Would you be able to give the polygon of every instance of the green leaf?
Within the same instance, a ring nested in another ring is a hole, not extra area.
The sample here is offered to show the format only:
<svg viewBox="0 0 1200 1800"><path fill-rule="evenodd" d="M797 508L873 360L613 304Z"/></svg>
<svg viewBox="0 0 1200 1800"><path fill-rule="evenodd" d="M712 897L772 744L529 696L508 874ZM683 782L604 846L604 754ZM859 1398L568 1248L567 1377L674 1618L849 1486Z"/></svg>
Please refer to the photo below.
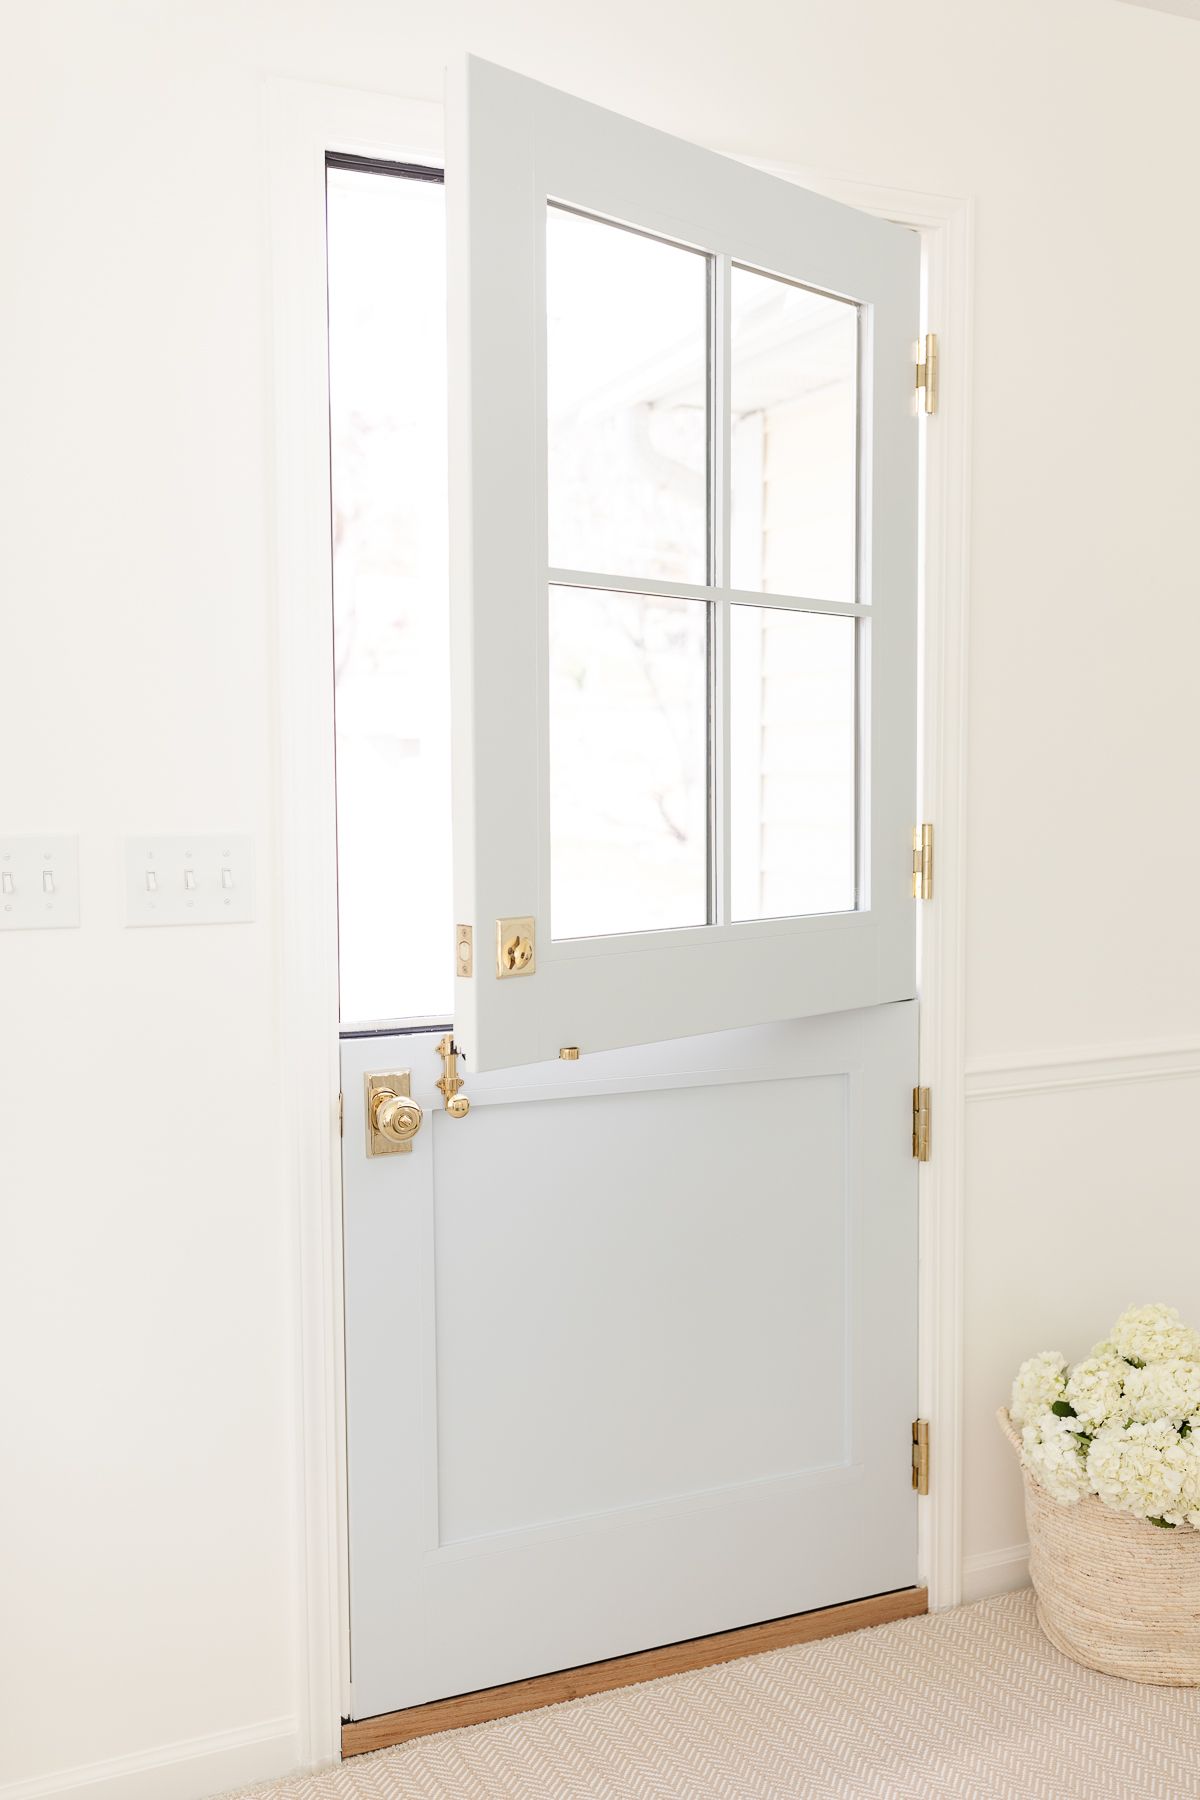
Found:
<svg viewBox="0 0 1200 1800"><path fill-rule="evenodd" d="M1176 1529L1175 1524L1160 1516L1148 1516L1148 1522L1160 1528L1167 1529Z"/></svg>
<svg viewBox="0 0 1200 1800"><path fill-rule="evenodd" d="M1078 1416L1072 1405L1067 1400L1060 1400L1052 1403L1051 1408L1052 1413L1061 1418L1074 1417Z"/></svg>

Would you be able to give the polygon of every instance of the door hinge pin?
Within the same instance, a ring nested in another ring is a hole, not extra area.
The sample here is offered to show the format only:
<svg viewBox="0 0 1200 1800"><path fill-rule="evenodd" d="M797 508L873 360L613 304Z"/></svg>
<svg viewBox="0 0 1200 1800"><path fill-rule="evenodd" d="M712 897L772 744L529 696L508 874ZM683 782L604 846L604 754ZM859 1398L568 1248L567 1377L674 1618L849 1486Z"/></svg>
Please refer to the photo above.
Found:
<svg viewBox="0 0 1200 1800"><path fill-rule="evenodd" d="M924 357L916 363L915 385L919 393L923 394L923 411L930 416L938 411L938 340L936 334L931 333L926 335L923 341Z"/></svg>
<svg viewBox="0 0 1200 1800"><path fill-rule="evenodd" d="M338 1132L340 1137L344 1137L344 1094L339 1091L337 1108L338 1126Z"/></svg>
<svg viewBox="0 0 1200 1800"><path fill-rule="evenodd" d="M930 1483L930 1428L927 1420L917 1419L912 1422L912 1467L911 1482L913 1490L920 1496L928 1496Z"/></svg>
<svg viewBox="0 0 1200 1800"><path fill-rule="evenodd" d="M918 1087L912 1090L913 1102L912 1154L915 1159L927 1163L930 1159L931 1105L931 1090L927 1087Z"/></svg>
<svg viewBox="0 0 1200 1800"><path fill-rule="evenodd" d="M934 829L932 823L924 823L915 827L913 833L912 880L912 897L921 900L931 900L933 896L934 856Z"/></svg>

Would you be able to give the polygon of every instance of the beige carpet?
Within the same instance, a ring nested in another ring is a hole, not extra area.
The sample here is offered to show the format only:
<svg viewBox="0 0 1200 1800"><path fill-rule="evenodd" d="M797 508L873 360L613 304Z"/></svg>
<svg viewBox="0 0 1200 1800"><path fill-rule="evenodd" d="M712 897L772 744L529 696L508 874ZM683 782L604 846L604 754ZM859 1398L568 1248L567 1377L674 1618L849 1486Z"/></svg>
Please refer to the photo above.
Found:
<svg viewBox="0 0 1200 1800"><path fill-rule="evenodd" d="M1200 1796L1200 1691L1144 1687L1082 1670L1055 1651L1040 1634L1028 1591L801 1647L771 1653L420 1740L347 1763L336 1770L244 1790L240 1800L588 1800L777 1800L795 1796L879 1796L918 1800L950 1795L1056 1800Z"/></svg>

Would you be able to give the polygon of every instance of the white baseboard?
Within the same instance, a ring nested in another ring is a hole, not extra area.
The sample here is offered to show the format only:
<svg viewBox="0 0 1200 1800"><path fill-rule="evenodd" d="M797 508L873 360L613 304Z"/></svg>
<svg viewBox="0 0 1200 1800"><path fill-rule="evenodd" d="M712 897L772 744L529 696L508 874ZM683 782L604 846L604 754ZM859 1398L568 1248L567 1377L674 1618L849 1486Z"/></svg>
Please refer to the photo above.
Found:
<svg viewBox="0 0 1200 1800"><path fill-rule="evenodd" d="M964 1558L962 1581L962 1599L965 1604L1029 1586L1028 1558L1029 1546L1023 1543Z"/></svg>
<svg viewBox="0 0 1200 1800"><path fill-rule="evenodd" d="M0 1786L0 1800L203 1800L228 1790L291 1773L299 1763L297 1720L289 1717L160 1746L134 1754L70 1768Z"/></svg>

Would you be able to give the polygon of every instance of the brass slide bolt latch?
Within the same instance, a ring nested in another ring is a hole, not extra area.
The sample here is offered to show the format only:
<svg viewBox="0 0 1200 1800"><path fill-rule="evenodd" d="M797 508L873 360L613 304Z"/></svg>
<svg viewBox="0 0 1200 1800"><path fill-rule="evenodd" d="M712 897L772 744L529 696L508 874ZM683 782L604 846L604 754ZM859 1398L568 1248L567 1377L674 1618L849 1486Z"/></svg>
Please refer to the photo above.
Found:
<svg viewBox="0 0 1200 1800"><path fill-rule="evenodd" d="M405 1071L369 1074L365 1077L366 1101L367 1154L372 1157L410 1151L413 1139L421 1129L423 1110L410 1094L410 1071Z"/></svg>
<svg viewBox="0 0 1200 1800"><path fill-rule="evenodd" d="M470 1109L470 1102L467 1096L461 1092L464 1082L457 1072L458 1052L451 1035L447 1032L436 1047L436 1054L443 1060L443 1074L434 1084L442 1094L446 1113L457 1119L465 1117Z"/></svg>

